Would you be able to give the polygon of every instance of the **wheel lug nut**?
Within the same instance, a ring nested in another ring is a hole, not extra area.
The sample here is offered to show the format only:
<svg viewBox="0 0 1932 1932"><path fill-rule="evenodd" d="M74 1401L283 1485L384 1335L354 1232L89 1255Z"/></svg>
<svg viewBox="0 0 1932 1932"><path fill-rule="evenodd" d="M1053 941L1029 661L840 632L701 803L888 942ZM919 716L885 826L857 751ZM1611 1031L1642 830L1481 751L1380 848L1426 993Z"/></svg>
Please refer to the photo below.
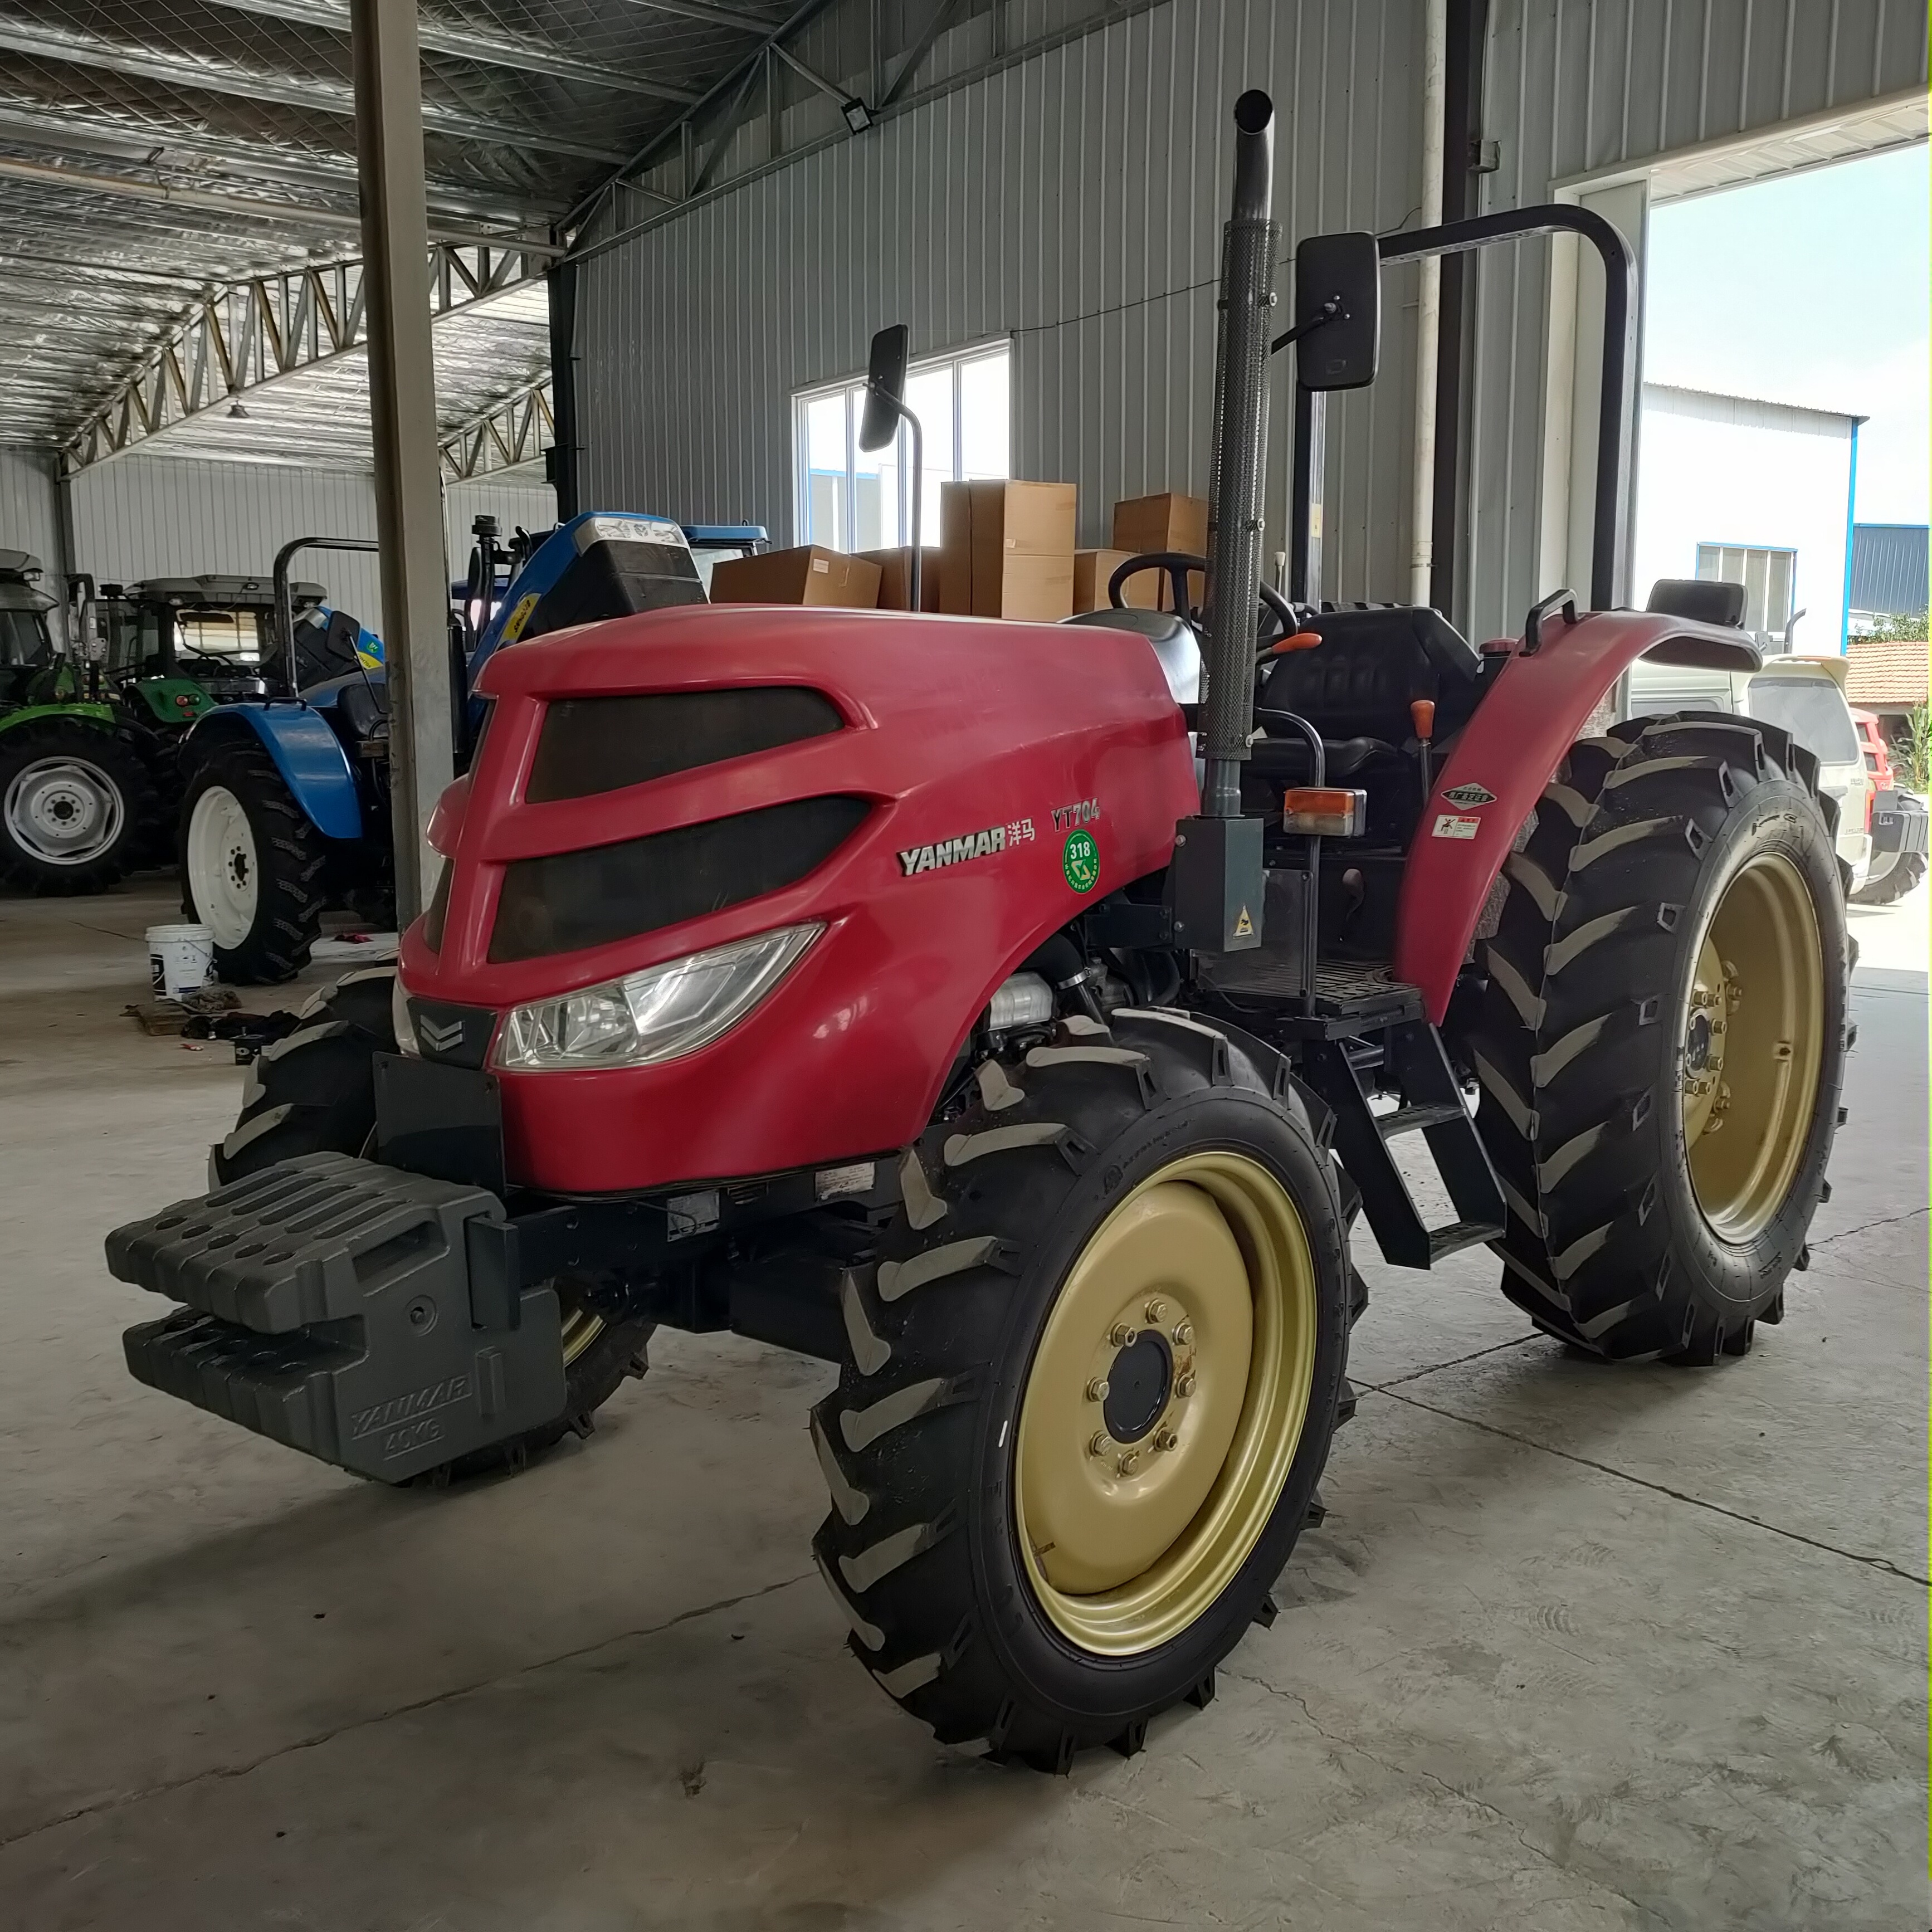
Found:
<svg viewBox="0 0 1932 1932"><path fill-rule="evenodd" d="M1174 1394L1178 1397L1184 1399L1191 1396L1194 1390L1196 1382L1196 1377L1190 1372L1181 1376L1177 1378L1174 1386Z"/></svg>
<svg viewBox="0 0 1932 1932"><path fill-rule="evenodd" d="M1112 1446L1109 1437L1103 1432L1095 1432L1090 1440L1088 1450L1090 1455L1096 1458L1104 1456Z"/></svg>
<svg viewBox="0 0 1932 1932"><path fill-rule="evenodd" d="M1117 1349L1132 1347L1138 1339L1138 1331L1130 1324L1123 1322L1116 1324L1110 1331L1108 1340Z"/></svg>
<svg viewBox="0 0 1932 1932"><path fill-rule="evenodd" d="M1144 1318L1149 1325L1158 1324L1164 1319L1167 1311L1165 1302L1157 1297L1149 1300L1144 1307Z"/></svg>
<svg viewBox="0 0 1932 1932"><path fill-rule="evenodd" d="M1109 1393L1109 1384L1105 1378L1098 1377L1090 1379L1086 1385L1085 1392L1086 1398L1090 1401L1097 1402L1105 1402Z"/></svg>
<svg viewBox="0 0 1932 1932"><path fill-rule="evenodd" d="M1193 1341L1193 1333L1191 1322L1184 1318L1177 1324L1172 1332L1172 1341L1176 1346L1185 1347Z"/></svg>
<svg viewBox="0 0 1932 1932"><path fill-rule="evenodd" d="M1139 1453L1137 1450L1130 1449L1122 1453L1118 1460L1117 1466L1118 1474L1124 1477L1131 1474L1138 1465Z"/></svg>
<svg viewBox="0 0 1932 1932"><path fill-rule="evenodd" d="M1156 1432L1154 1438L1154 1446L1156 1450L1163 1451L1172 1450L1178 1446L1179 1438L1177 1433L1171 1428L1163 1427Z"/></svg>

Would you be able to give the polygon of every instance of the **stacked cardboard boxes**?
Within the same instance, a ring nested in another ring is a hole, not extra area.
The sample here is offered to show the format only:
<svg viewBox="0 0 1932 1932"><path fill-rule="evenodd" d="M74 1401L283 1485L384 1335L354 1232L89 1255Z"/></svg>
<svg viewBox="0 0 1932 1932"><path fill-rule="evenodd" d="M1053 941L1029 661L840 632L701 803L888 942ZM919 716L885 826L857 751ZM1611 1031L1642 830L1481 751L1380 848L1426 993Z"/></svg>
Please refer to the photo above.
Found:
<svg viewBox="0 0 1932 1932"><path fill-rule="evenodd" d="M1112 542L1115 549L1130 554L1178 552L1204 556L1208 552L1208 505L1204 499L1170 492L1117 502L1113 512ZM1131 601L1154 604L1156 577L1150 572L1129 586ZM1198 608L1205 592L1202 578L1197 574L1190 578L1190 602ZM1169 580L1160 577L1157 608L1172 609L1172 598Z"/></svg>
<svg viewBox="0 0 1932 1932"><path fill-rule="evenodd" d="M748 557L721 560L715 568L710 593L712 603L758 603L872 608L878 604L882 572L878 562L814 544Z"/></svg>
<svg viewBox="0 0 1932 1932"><path fill-rule="evenodd" d="M947 483L942 487L941 608L948 613L1035 621L1054 621L1072 614L1076 488L1071 484L1006 481Z"/></svg>
<svg viewBox="0 0 1932 1932"><path fill-rule="evenodd" d="M910 610L910 550L901 548L860 553L862 557L879 566L882 572L877 608L892 611ZM944 552L938 547L922 549L920 609L928 613L943 610L940 589Z"/></svg>

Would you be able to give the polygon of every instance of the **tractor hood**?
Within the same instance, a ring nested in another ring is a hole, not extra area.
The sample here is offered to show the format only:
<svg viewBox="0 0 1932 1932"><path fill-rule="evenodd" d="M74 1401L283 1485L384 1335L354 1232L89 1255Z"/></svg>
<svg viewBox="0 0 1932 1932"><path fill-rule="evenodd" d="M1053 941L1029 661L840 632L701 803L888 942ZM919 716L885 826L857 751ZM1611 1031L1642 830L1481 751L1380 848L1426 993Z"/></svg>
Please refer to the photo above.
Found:
<svg viewBox="0 0 1932 1932"><path fill-rule="evenodd" d="M1177 820L1195 807L1194 768L1184 720L1149 642L1128 632L828 609L687 606L563 631L492 657L480 682L494 710L468 782L436 815L447 870L430 915L406 934L400 964L405 990L431 1020L418 1038L499 1068L511 1175L529 1184L592 1193L801 1166L904 1145L927 1120L959 1044L998 986L1045 938L1107 893L1167 863ZM506 1012L782 929L812 932L773 988L737 1023L698 1050L649 1066L531 1072L502 1068Z"/></svg>

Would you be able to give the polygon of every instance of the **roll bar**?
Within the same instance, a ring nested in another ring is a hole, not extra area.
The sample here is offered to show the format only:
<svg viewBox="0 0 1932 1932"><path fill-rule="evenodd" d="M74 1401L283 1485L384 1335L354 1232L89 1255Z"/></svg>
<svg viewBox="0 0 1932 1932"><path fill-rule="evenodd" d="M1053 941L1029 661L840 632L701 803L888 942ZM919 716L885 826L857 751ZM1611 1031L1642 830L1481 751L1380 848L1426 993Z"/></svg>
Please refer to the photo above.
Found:
<svg viewBox="0 0 1932 1932"><path fill-rule="evenodd" d="M305 548L374 553L380 548L376 541L311 536L297 538L284 544L277 553L273 566L273 592L278 640L285 656L290 694L298 696L300 688L290 583L290 566L292 558Z"/></svg>
<svg viewBox="0 0 1932 1932"><path fill-rule="evenodd" d="M1592 609L1610 609L1615 600L1630 463L1630 438L1627 405L1636 375L1636 331L1633 302L1636 263L1629 242L1614 224L1594 211L1570 204L1544 204L1376 238L1382 266L1440 255L1463 253L1534 234L1575 233L1594 246L1604 270L1604 356L1599 398L1589 603ZM1319 598L1319 553L1311 541L1314 506L1322 498L1325 396L1295 385L1288 552L1290 598L1298 602L1316 602Z"/></svg>

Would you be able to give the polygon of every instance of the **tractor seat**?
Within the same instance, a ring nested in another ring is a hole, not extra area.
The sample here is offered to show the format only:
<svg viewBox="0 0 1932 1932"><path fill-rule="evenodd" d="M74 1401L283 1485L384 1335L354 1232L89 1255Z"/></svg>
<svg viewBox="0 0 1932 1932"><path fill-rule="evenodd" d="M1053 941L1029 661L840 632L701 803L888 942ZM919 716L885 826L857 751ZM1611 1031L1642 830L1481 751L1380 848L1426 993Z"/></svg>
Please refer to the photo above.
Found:
<svg viewBox="0 0 1932 1932"><path fill-rule="evenodd" d="M1312 776L1307 741L1298 736L1258 739L1250 746L1248 768L1279 784L1306 784ZM1333 784L1353 777L1378 755L1400 756L1391 744L1370 736L1354 736L1339 740L1323 739L1324 781Z"/></svg>
<svg viewBox="0 0 1932 1932"><path fill-rule="evenodd" d="M1199 640L1192 629L1174 614L1144 608L1105 608L1076 614L1060 622L1067 626L1105 628L1132 632L1145 637L1155 649L1174 703L1184 705L1201 701L1202 658Z"/></svg>
<svg viewBox="0 0 1932 1932"><path fill-rule="evenodd" d="M386 685L375 685L364 678L356 677L344 681L335 698L335 709L348 726L353 739L358 743L387 730L388 712Z"/></svg>
<svg viewBox="0 0 1932 1932"><path fill-rule="evenodd" d="M1259 701L1265 708L1293 712L1310 720L1328 740L1379 739L1399 746L1414 736L1409 707L1414 700L1428 700L1436 706L1436 736L1438 742L1464 723L1475 706L1482 657L1438 613L1424 607L1379 606L1323 611L1307 619L1305 627L1322 636L1323 644L1286 654L1275 661L1264 677Z"/></svg>

